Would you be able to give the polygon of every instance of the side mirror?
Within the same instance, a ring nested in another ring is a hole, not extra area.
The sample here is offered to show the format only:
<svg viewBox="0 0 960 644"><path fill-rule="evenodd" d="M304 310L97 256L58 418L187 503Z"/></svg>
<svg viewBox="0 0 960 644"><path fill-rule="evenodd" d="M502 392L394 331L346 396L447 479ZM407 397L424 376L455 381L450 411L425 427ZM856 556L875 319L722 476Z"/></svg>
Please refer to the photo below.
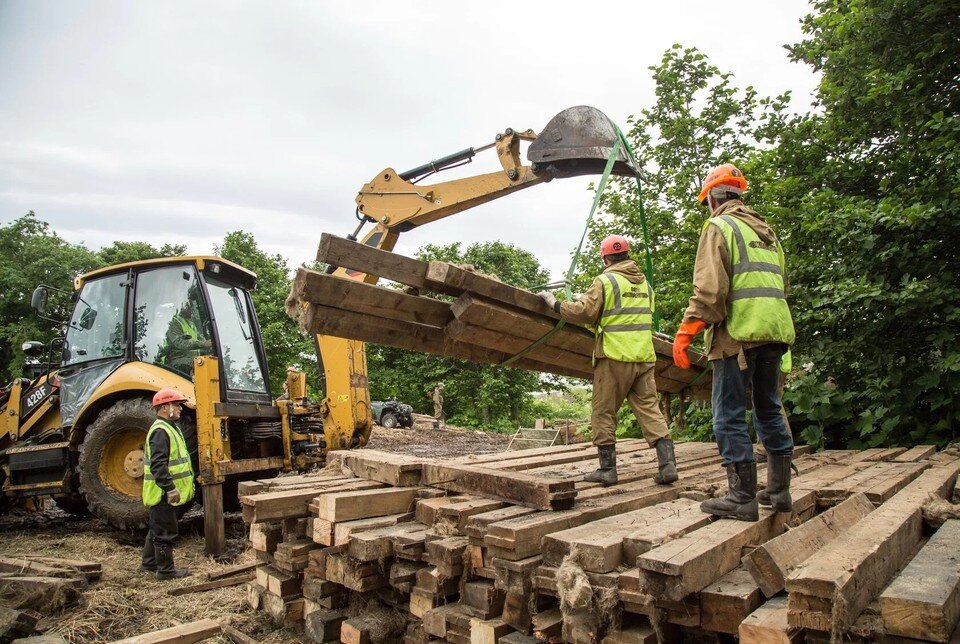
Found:
<svg viewBox="0 0 960 644"><path fill-rule="evenodd" d="M24 354L29 357L37 357L43 355L47 347L44 343L37 341L28 341L23 343L21 348Z"/></svg>
<svg viewBox="0 0 960 644"><path fill-rule="evenodd" d="M87 307L80 316L79 325L83 330L90 330L93 326L97 317L97 310Z"/></svg>
<svg viewBox="0 0 960 644"><path fill-rule="evenodd" d="M46 314L48 299L48 291L46 287L42 286L38 286L33 292L31 300L31 307L39 313L42 314Z"/></svg>

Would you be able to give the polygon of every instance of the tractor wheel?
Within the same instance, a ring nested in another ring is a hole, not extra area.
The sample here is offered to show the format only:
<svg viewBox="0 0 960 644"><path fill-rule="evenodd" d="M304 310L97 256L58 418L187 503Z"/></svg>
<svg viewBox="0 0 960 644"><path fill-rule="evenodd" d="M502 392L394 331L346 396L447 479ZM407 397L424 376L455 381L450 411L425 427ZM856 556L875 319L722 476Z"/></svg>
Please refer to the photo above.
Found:
<svg viewBox="0 0 960 644"><path fill-rule="evenodd" d="M80 491L94 515L111 526L124 530L144 530L148 527L149 511L142 503L143 449L147 433L157 416L148 400L138 398L119 401L102 412L88 428L80 449L79 466ZM196 448L196 434L194 425L185 418L179 423L192 453ZM177 508L184 512L189 504Z"/></svg>
<svg viewBox="0 0 960 644"><path fill-rule="evenodd" d="M68 514L79 517L90 515L90 510L86 502L83 497L77 494L73 494L68 496L55 497L54 501L58 508Z"/></svg>
<svg viewBox="0 0 960 644"><path fill-rule="evenodd" d="M396 416L393 412L387 412L382 415L380 424L384 427L392 429L399 426L399 422Z"/></svg>

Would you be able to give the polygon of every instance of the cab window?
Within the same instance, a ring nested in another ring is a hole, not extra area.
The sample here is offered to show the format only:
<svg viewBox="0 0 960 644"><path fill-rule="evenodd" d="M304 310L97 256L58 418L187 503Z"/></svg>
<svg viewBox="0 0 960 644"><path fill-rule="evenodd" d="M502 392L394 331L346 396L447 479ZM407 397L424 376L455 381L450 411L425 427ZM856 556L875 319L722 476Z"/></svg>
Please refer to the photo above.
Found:
<svg viewBox="0 0 960 644"><path fill-rule="evenodd" d="M192 379L194 357L213 354L210 317L201 295L201 285L193 268L180 266L156 269L140 273L137 278L134 308L134 353L138 360L163 366Z"/></svg>
<svg viewBox="0 0 960 644"><path fill-rule="evenodd" d="M227 389L261 393L268 393L262 365L258 355L254 332L254 320L248 294L242 288L234 287L215 278L206 277L209 295L216 321L222 352L222 364Z"/></svg>
<svg viewBox="0 0 960 644"><path fill-rule="evenodd" d="M105 358L113 358L122 356L124 352L124 320L127 274L109 276L86 282L77 297L77 301L67 330L63 361L64 366Z"/></svg>

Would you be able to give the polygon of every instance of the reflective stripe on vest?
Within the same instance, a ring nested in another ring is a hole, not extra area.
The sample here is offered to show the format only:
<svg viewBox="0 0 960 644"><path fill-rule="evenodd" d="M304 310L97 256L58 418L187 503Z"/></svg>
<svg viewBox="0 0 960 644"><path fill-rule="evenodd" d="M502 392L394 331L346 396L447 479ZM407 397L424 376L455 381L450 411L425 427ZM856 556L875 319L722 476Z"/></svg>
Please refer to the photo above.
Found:
<svg viewBox="0 0 960 644"><path fill-rule="evenodd" d="M166 421L158 418L153 424L147 434L144 450L144 467L142 499L145 506L152 507L161 502L165 497L165 492L156 484L154 476L150 468L151 455L150 450L150 440L154 431L161 429L166 432L170 446L168 470L175 487L180 492L180 501L175 505L182 505L192 500L194 493L194 474L188 449L181 431L177 427Z"/></svg>
<svg viewBox="0 0 960 644"><path fill-rule="evenodd" d="M654 307L654 294L647 281L635 284L625 277L617 273L603 273L600 278L604 288L604 306L596 333L601 337L604 356L611 359L624 362L656 362L656 357L652 340L652 311Z"/></svg>
<svg viewBox="0 0 960 644"><path fill-rule="evenodd" d="M198 340L199 336L199 332L195 326L188 320L177 314L174 319L177 321L185 338L191 340Z"/></svg>
<svg viewBox="0 0 960 644"><path fill-rule="evenodd" d="M728 215L721 215L708 220L703 226L714 225L720 228L726 240L733 272L728 300L730 304L726 322L726 328L731 337L742 342L781 342L791 345L796 337L794 327L784 290L784 273L785 259L782 247L776 239L772 244L764 243L749 225L735 217Z"/></svg>

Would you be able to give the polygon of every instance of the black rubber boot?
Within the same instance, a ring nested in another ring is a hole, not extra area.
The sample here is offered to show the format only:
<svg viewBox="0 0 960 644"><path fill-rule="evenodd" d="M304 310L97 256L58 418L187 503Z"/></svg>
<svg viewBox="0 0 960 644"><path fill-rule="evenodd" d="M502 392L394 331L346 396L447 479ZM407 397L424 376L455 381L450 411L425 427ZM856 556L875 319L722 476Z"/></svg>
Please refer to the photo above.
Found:
<svg viewBox="0 0 960 644"><path fill-rule="evenodd" d="M678 476L674 451L674 445L671 437L663 437L654 444L657 453L658 461L658 473L654 480L657 484L665 485L673 483L678 480Z"/></svg>
<svg viewBox="0 0 960 644"><path fill-rule="evenodd" d="M153 539L153 532L148 532L145 539L144 547L142 553L142 560L139 568L139 572L150 573L156 573L157 567L156 554Z"/></svg>
<svg viewBox="0 0 960 644"><path fill-rule="evenodd" d="M746 521L757 521L759 517L756 493L757 468L755 462L731 464L727 466L728 486L728 492L725 497L710 499L701 503L701 511L723 518L731 518Z"/></svg>
<svg viewBox="0 0 960 644"><path fill-rule="evenodd" d="M616 460L616 447L613 443L612 445L606 445L598 446L600 468L594 472L585 475L584 480L588 482L597 482L606 487L617 483Z"/></svg>
<svg viewBox="0 0 960 644"><path fill-rule="evenodd" d="M189 569L182 569L174 567L173 552L173 545L164 545L162 546L156 546L157 571L155 577L159 580L166 580L182 578L190 575Z"/></svg>
<svg viewBox="0 0 960 644"><path fill-rule="evenodd" d="M758 503L763 506L771 507L778 512L787 512L792 511L792 499L790 493L791 471L792 455L768 455L767 484L766 489L759 491L757 495Z"/></svg>

